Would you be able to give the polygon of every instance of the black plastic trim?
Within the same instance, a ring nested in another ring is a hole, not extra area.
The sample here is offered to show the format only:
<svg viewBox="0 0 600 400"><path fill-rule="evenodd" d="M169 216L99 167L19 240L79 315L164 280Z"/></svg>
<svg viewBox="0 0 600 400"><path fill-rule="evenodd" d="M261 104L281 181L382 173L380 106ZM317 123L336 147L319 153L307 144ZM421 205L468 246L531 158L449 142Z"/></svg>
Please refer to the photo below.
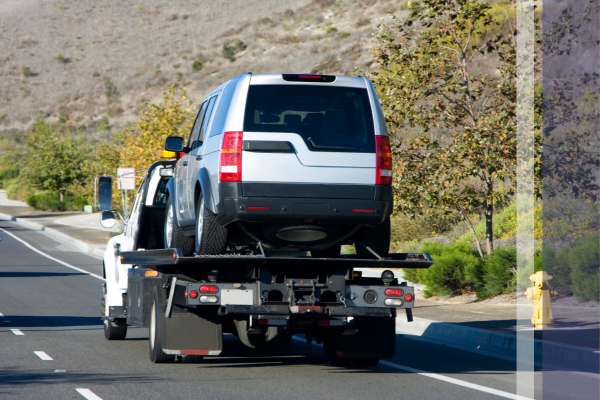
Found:
<svg viewBox="0 0 600 400"><path fill-rule="evenodd" d="M291 153L295 153L295 150L291 143L286 141L251 141L243 141L243 151L260 152Z"/></svg>
<svg viewBox="0 0 600 400"><path fill-rule="evenodd" d="M279 183L242 183L244 197L272 197L295 198L338 199L358 199L378 201L376 189L376 185L354 185L310 184L293 184Z"/></svg>

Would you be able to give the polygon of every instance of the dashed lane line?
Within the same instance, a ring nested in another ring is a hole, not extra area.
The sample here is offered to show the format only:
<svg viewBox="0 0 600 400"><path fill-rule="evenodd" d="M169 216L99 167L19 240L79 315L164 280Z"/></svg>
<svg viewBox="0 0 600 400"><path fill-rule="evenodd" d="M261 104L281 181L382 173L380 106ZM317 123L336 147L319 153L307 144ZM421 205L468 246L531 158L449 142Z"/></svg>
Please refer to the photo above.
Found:
<svg viewBox="0 0 600 400"><path fill-rule="evenodd" d="M35 354L41 359L45 361L49 361L53 360L48 354L43 351L34 351L34 355Z"/></svg>
<svg viewBox="0 0 600 400"><path fill-rule="evenodd" d="M424 371L405 366L382 360L378 364L389 367L417 374L423 376L435 379L456 385L461 386L483 392L514 400L535 400L533 399L515 394L475 384L443 375ZM298 341L306 342L305 339L295 336L291 338Z"/></svg>
<svg viewBox="0 0 600 400"><path fill-rule="evenodd" d="M3 318L4 316L1 312L0 314L0 318Z"/></svg>
<svg viewBox="0 0 600 400"><path fill-rule="evenodd" d="M24 333L18 329L10 329L14 335L24 335Z"/></svg>
<svg viewBox="0 0 600 400"><path fill-rule="evenodd" d="M37 249L31 245L27 242L19 238L13 234L1 228L0 227L0 231L1 231L9 235L29 248L35 252L47 258L65 266L72 269L76 270L85 274L104 281L105 279L98 275L92 273L64 262L49 255Z"/></svg>
<svg viewBox="0 0 600 400"><path fill-rule="evenodd" d="M89 400L102 400L100 397L95 394L90 390L86 388L79 388L75 390L84 397Z"/></svg>

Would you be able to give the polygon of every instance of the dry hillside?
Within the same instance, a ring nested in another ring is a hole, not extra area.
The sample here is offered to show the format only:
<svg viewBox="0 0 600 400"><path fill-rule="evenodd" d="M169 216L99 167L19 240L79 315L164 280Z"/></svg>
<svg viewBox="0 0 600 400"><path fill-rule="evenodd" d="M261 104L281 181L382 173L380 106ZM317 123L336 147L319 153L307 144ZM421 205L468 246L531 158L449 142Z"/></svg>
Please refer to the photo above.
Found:
<svg viewBox="0 0 600 400"><path fill-rule="evenodd" d="M136 116L139 104L144 99L157 99L169 82L186 87L190 98L197 104L205 94L226 80L242 72L267 73L313 72L351 74L355 65L368 70L371 63L372 34L388 9L400 14L401 2L392 0L254 0L137 0L0 0L0 132L16 132L26 130L38 111L51 119L69 120L72 124L98 136L106 136Z"/></svg>

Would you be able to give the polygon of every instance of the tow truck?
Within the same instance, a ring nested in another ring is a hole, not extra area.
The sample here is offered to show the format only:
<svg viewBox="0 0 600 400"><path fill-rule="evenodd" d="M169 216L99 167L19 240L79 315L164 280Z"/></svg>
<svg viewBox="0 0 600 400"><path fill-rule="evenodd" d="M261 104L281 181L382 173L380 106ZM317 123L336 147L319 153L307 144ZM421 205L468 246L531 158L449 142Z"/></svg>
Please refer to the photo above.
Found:
<svg viewBox="0 0 600 400"><path fill-rule="evenodd" d="M153 363L181 362L201 362L206 356L219 356L223 349L223 334L233 334L245 345L254 349L292 340L293 335L304 335L308 343L321 343L327 364L340 366L349 365L374 366L382 359L392 358L395 354L395 319L398 311L406 312L408 321L412 321L412 309L414 305L414 287L399 281L391 270L395 268L428 268L433 262L428 253L406 253L374 254L375 259L361 259L354 255L342 255L336 258L312 258L303 253L278 252L261 246L237 247L222 255L183 256L179 248L164 248L164 214L167 198L166 185L173 175L174 161L159 161L149 168L139 188L128 216L119 216L125 224L124 233L110 239L104 257L103 268L104 284L102 314L105 338L109 340L125 340L128 326L149 328L149 358ZM112 209L112 178L104 176L99 179L98 201L102 226L113 226L117 219ZM383 270L380 277L363 277L363 271Z"/></svg>

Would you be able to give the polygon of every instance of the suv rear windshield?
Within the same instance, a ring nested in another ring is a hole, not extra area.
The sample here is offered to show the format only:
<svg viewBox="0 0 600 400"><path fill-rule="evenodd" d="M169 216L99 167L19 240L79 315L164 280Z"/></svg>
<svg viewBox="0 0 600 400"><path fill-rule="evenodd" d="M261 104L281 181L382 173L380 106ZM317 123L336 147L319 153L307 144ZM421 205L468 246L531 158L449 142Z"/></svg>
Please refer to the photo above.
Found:
<svg viewBox="0 0 600 400"><path fill-rule="evenodd" d="M367 90L356 88L308 85L250 85L245 112L244 131L251 132L268 132L297 133L302 137L311 151L375 152L374 135L374 124Z"/></svg>

